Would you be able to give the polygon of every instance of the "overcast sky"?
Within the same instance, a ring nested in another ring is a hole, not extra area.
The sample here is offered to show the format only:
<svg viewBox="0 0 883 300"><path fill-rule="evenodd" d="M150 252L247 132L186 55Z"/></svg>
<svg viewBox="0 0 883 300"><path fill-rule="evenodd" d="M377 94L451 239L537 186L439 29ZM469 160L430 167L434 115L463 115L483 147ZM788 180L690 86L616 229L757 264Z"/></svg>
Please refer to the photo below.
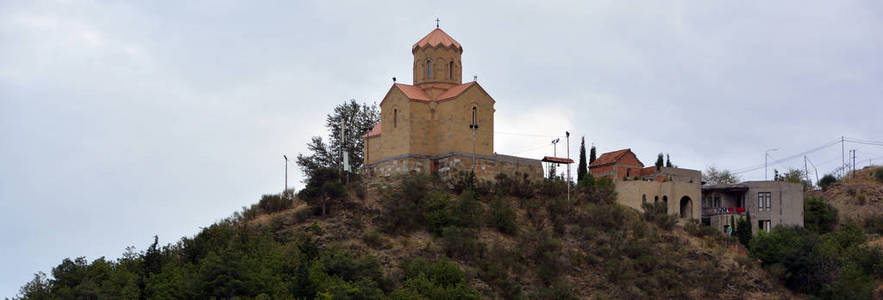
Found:
<svg viewBox="0 0 883 300"><path fill-rule="evenodd" d="M571 130L571 154L575 157L581 135L604 152L631 147L645 164L652 165L658 152L670 153L673 164L701 170L711 165L729 169L758 169L742 174L744 179L763 179L764 150L775 148L770 160L783 159L843 137L873 141L883 141L883 61L883 8L879 1L742 1L714 4L710 1L612 1L560 2L401 2L355 1L351 3L224 1L0 2L0 297L12 296L38 271L48 272L65 257L118 258L128 245L144 250L156 233L162 243L174 242L258 200L261 194L279 192L283 185L283 153L293 156L304 151L310 135L324 135L324 118L333 106L349 99L379 103L395 76L408 84L411 80L411 45L434 28L437 16L443 29L463 45L463 79L475 76L496 101L495 152L536 158L552 153L551 139ZM840 165L840 143L809 154L821 176ZM870 159L883 162L883 147L846 142L846 148L856 148L860 168ZM781 170L804 165L802 156L770 166ZM291 185L302 188L302 175L291 165Z"/></svg>

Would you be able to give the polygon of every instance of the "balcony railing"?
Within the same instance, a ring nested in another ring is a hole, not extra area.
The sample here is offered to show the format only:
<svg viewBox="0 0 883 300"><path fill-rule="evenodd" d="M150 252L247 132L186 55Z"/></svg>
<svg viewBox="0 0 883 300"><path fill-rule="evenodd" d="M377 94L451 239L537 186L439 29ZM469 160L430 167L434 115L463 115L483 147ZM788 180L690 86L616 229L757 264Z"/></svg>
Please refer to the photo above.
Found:
<svg viewBox="0 0 883 300"><path fill-rule="evenodd" d="M718 207L716 208L702 208L702 216L726 215L727 214L741 214L746 212L746 209L742 207Z"/></svg>

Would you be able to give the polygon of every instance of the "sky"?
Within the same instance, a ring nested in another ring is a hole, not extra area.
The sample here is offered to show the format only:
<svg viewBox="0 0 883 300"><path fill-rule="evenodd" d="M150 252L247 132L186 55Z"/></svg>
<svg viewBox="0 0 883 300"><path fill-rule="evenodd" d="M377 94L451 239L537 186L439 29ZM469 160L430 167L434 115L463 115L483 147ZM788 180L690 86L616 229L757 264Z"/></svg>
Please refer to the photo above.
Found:
<svg viewBox="0 0 883 300"><path fill-rule="evenodd" d="M739 171L744 180L763 180L766 149L771 169L805 168L802 152L825 146L807 154L810 173L828 174L842 163L840 137L851 139L842 148L856 150L857 167L883 163L883 83L883 5L878 1L535 1L400 1L276 1L0 1L0 297L10 297L39 270L48 273L66 257L119 258L128 245L143 251L157 234L161 243L173 243L284 187L283 155L303 153L310 136L325 135L324 120L333 107L349 99L378 104L395 78L411 83L411 45L435 28L437 17L442 28L463 46L463 79L475 77L496 101L495 152L537 158L555 151L550 141L571 131L570 154L576 157L581 136L601 153L630 147L646 165L653 165L657 152L669 153L674 165L702 170L710 166ZM291 164L289 186L302 188L303 175ZM563 138L556 151L563 157L567 149Z"/></svg>

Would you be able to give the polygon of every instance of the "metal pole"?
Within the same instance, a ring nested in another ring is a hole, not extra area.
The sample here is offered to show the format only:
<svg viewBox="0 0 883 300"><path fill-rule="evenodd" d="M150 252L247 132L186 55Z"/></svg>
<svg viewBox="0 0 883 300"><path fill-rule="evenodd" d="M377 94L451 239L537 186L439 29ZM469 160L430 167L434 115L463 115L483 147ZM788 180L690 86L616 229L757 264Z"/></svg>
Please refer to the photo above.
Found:
<svg viewBox="0 0 883 300"><path fill-rule="evenodd" d="M567 200L570 201L570 184L571 182L570 163L567 163ZM566 131L566 138L567 152L567 156L568 160L570 159L569 154L569 131Z"/></svg>
<svg viewBox="0 0 883 300"><path fill-rule="evenodd" d="M764 157L765 163L765 181L768 180L768 153L773 151L777 151L779 149L775 148L772 148L774 149L769 149L765 151L765 159Z"/></svg>
<svg viewBox="0 0 883 300"><path fill-rule="evenodd" d="M288 190L287 185L287 177L288 179L287 172L287 166L288 160L286 155L284 153L283 156L285 163L285 174L284 179L285 177L283 193L284 195L287 190Z"/></svg>

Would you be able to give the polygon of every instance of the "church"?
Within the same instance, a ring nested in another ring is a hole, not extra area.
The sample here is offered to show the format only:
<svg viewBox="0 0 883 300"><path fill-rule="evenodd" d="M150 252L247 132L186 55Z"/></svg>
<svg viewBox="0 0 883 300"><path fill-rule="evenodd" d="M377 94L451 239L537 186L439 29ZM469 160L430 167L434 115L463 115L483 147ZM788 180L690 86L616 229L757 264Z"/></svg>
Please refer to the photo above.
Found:
<svg viewBox="0 0 883 300"><path fill-rule="evenodd" d="M461 56L464 48L449 35L437 27L412 46L413 62L413 85L397 83L395 79L380 104L381 114L380 122L364 135L364 174L371 176L387 176L412 173L425 174L438 173L443 179L462 172L474 171L478 179L491 180L499 173L539 180L543 175L541 160L497 154L494 150L494 127L495 99L474 79L463 84Z"/></svg>

